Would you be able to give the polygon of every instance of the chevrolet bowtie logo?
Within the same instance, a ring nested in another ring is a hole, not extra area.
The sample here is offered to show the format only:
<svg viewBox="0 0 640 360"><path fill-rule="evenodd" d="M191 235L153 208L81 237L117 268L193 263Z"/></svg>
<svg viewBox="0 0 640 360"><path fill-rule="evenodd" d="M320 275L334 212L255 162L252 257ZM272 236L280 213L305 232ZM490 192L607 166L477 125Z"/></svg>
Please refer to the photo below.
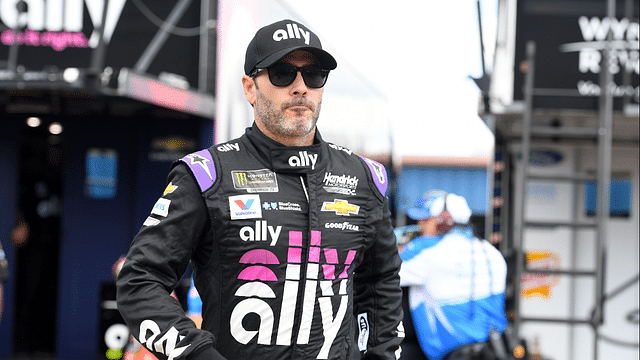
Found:
<svg viewBox="0 0 640 360"><path fill-rule="evenodd" d="M359 210L359 206L350 204L344 200L335 199L334 202L323 202L321 210L324 211L334 211L337 215L348 216L352 214L358 214Z"/></svg>

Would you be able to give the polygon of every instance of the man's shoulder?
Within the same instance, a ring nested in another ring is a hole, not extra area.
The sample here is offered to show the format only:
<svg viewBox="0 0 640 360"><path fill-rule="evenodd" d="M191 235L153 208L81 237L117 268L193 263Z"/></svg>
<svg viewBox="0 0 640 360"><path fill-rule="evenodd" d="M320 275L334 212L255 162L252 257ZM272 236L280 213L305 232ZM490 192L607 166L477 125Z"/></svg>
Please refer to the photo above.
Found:
<svg viewBox="0 0 640 360"><path fill-rule="evenodd" d="M202 192L212 187L217 178L216 169L213 156L209 148L207 149L203 149L189 154L175 161L173 166L183 163L186 164L199 186Z"/></svg>
<svg viewBox="0 0 640 360"><path fill-rule="evenodd" d="M354 152L348 148L340 145L335 144L330 142L326 142L327 146L331 149L336 151L336 154L341 154L349 156L353 156Z"/></svg>
<svg viewBox="0 0 640 360"><path fill-rule="evenodd" d="M359 164L363 167L365 172L371 175L371 179L377 189L383 197L386 195L388 185L387 172L385 167L380 163L367 157L355 153L348 148L342 146L327 142L328 147L329 147L334 155L337 156L345 157L347 163L353 162L353 165Z"/></svg>
<svg viewBox="0 0 640 360"><path fill-rule="evenodd" d="M434 247L440 243L441 237L435 236L419 236L407 244L402 251L400 255L403 261L408 261L414 258L420 254L425 254L429 252L433 251Z"/></svg>

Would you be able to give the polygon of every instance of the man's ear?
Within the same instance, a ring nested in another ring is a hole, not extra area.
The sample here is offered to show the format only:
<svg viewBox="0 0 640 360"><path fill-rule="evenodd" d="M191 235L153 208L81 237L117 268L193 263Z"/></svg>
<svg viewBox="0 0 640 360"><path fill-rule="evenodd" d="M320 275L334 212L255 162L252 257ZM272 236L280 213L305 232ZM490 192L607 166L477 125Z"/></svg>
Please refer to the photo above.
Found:
<svg viewBox="0 0 640 360"><path fill-rule="evenodd" d="M247 75L243 75L242 80L243 88L245 97L247 100L252 106L255 105L256 99L256 87L255 80Z"/></svg>

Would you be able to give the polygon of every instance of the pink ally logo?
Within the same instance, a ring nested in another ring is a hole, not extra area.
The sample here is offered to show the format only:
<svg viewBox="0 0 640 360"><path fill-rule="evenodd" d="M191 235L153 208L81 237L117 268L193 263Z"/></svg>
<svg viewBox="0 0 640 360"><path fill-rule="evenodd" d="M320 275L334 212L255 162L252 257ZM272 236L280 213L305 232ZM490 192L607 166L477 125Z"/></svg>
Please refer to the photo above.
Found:
<svg viewBox="0 0 640 360"><path fill-rule="evenodd" d="M240 343L246 344L257 337L257 343L263 345L273 345L273 334L276 333L275 345L289 346L293 343L302 344L309 344L314 311L319 306L321 316L324 342L316 359L327 359L331 347L346 315L348 299L347 289L348 281L348 270L356 255L356 250L348 250L343 264L340 263L337 249L321 248L321 231L312 231L310 244L307 255L306 269L303 270L304 257L302 231L289 231L289 242L283 294L279 297L267 283L279 281L277 275L267 266L281 264L274 252L263 249L254 249L247 252L242 256L238 263L249 265L239 273L238 279L249 281L237 289L235 296L244 298L233 309L230 320L232 336ZM295 315L299 287L303 287L302 311L298 333L293 335ZM243 319L250 314L257 314L261 321L258 329L247 330L243 324ZM282 299L279 319L275 316L273 308L264 299ZM336 271L341 264L343 271ZM335 304L339 308L334 311Z"/></svg>

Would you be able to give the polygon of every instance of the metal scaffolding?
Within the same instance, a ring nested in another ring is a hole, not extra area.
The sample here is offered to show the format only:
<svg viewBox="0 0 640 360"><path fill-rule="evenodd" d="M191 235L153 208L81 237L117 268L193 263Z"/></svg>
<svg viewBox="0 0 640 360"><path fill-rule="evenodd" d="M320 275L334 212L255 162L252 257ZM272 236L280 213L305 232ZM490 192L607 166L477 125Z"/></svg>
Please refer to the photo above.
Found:
<svg viewBox="0 0 640 360"><path fill-rule="evenodd" d="M537 97L555 98L577 96L574 92L555 89L536 88L536 58L545 57L544 53L537 54L536 43L532 41L527 42L525 59L519 66L524 75L522 107L516 111L499 114L491 113L491 109L485 109L485 121L495 136L495 158L487 170L490 187L489 192L492 203L486 217L486 238L499 245L503 254L512 256L513 260L510 273L511 285L507 290L507 307L515 333L519 338L523 323L545 323L564 324L570 327L569 359L574 359L574 328L578 325L589 325L593 331L593 357L598 360L599 342L606 338L600 334L599 329L604 323L604 303L637 282L637 274L609 293L605 292L607 240L610 217L610 191L612 176L612 150L615 143L637 145L637 138L623 136L616 138L614 134L614 122L620 123L620 118L631 124L639 125L637 115L617 113L614 108L614 87L613 76L608 65L614 51L612 34L609 30L602 54L600 78L599 83L601 91L596 111L573 112L569 109L545 109L539 105L535 106ZM522 277L534 274L571 278L569 289L569 315L564 317L556 316L543 317L522 315L521 310ZM534 228L567 229L570 233L568 240L572 259L568 269L536 269L528 266L526 257L525 236L526 231ZM572 200L570 220L554 221L531 220L531 214L527 214L527 188L532 182L547 184L569 183L574 196ZM549 144L558 145L576 145L573 156L576 162L570 172L552 171L537 172L530 169L532 147ZM575 306L579 300L576 295L576 278L589 278L595 283L592 300L593 308L590 316L577 316ZM594 266L588 270L576 266L577 249L585 239L578 237L579 232L590 228L595 234ZM588 182L595 183L597 191L596 213L593 219L585 219L580 216L584 205L579 195L580 187ZM594 173L579 167L582 157L580 146L595 146L597 150ZM560 124L543 120L570 113L573 120ZM607 18L614 19L616 15L616 0L607 0ZM488 98L484 99L485 108L489 102Z"/></svg>

